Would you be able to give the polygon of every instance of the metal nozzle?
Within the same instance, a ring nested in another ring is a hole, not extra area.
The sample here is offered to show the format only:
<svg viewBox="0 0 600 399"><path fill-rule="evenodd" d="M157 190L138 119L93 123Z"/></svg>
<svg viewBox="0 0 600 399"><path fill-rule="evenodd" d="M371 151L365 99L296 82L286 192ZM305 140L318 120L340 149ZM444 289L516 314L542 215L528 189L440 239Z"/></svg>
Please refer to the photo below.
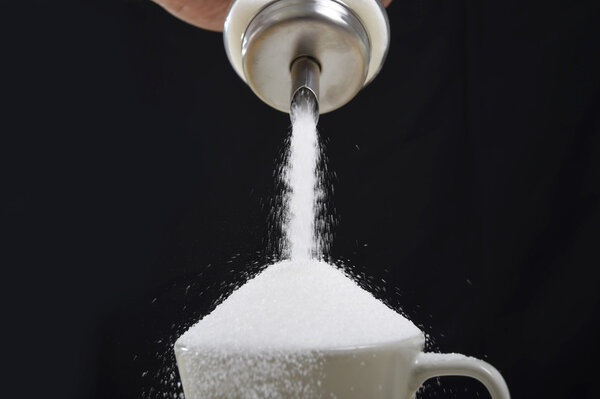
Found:
<svg viewBox="0 0 600 399"><path fill-rule="evenodd" d="M297 97L309 95L306 91L312 94L317 114L318 114L319 104L319 87L320 67L316 61L308 57L300 57L293 62L290 69L292 79L291 104L296 103Z"/></svg>
<svg viewBox="0 0 600 399"><path fill-rule="evenodd" d="M248 84L257 96L272 107L285 112L290 112L290 98L303 86L312 92L318 100L320 112L325 113L340 107L349 101L377 74L384 60L389 41L389 27L385 11L379 0L234 0L228 12L224 28L225 47L233 67Z"/></svg>

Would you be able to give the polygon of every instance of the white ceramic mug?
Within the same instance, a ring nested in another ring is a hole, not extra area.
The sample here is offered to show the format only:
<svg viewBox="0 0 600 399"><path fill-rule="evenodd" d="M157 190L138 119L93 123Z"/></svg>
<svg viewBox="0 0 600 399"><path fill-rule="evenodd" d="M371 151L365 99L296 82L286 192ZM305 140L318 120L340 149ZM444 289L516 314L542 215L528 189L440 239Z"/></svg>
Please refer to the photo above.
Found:
<svg viewBox="0 0 600 399"><path fill-rule="evenodd" d="M483 383L494 399L509 399L510 395L505 381L496 369L484 361L458 354L445 354L423 353L424 337L420 335L399 341L367 346L328 349L285 356L285 353L271 354L258 352L220 353L208 349L187 348L176 342L175 352L186 399L229 398L311 398L365 399L369 398L410 399L427 379L440 376L466 376L474 378Z"/></svg>

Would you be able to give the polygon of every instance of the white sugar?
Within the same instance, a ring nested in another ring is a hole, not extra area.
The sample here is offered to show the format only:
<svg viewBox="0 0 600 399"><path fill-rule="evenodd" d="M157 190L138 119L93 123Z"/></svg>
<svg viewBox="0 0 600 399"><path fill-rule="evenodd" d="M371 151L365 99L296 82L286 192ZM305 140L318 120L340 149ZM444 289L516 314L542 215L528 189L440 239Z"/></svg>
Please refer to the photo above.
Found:
<svg viewBox="0 0 600 399"><path fill-rule="evenodd" d="M318 233L315 228L318 198L321 194L319 181L320 177L318 167L320 151L316 126L318 115L314 111L313 104L305 98L292 105L292 131L286 161L281 171L281 178L286 188L286 192L284 196L283 229L284 237L283 250L284 256L293 259L307 259L313 257L321 258L321 247Z"/></svg>
<svg viewBox="0 0 600 399"><path fill-rule="evenodd" d="M282 261L272 265L237 290L212 312L180 337L179 344L191 348L214 348L236 352L270 350L285 350L296 351L366 345L400 340L421 334L420 330L411 322L388 307L361 288L341 271L326 263L315 260Z"/></svg>

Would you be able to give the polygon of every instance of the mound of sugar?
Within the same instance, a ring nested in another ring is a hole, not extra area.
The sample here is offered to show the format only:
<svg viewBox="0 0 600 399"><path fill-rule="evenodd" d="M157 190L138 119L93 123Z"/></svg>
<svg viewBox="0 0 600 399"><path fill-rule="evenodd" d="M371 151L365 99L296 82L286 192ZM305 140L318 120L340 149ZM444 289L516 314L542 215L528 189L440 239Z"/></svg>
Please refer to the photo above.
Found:
<svg viewBox="0 0 600 399"><path fill-rule="evenodd" d="M337 268L324 262L306 259L302 260L289 260L271 265L262 272L235 291L210 313L181 336L175 345L198 350L208 349L236 353L276 350L292 352L367 345L401 340L423 334L413 323L391 309L364 290Z"/></svg>

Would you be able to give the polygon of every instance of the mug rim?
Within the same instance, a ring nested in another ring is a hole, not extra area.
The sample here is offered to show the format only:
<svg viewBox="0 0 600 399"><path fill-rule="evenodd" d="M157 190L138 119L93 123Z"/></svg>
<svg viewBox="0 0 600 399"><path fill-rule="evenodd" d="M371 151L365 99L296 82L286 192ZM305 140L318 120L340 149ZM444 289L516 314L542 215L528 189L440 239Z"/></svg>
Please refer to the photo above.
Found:
<svg viewBox="0 0 600 399"><path fill-rule="evenodd" d="M359 353L370 352L376 350L392 350L404 347L414 347L415 349L422 350L425 343L425 336L422 331L418 334L406 337L401 339L381 342L336 347L314 348L279 348L271 349L261 348L255 351L247 350L243 348L235 348L226 354L235 355L243 351L249 355L263 355L272 351L274 352L305 353L318 353L324 355L344 355L350 353ZM191 346L187 346L179 342L175 342L174 347L174 351L192 352L196 355L201 355L204 349L208 350L221 349L216 347L206 346L201 346L197 347Z"/></svg>
<svg viewBox="0 0 600 399"><path fill-rule="evenodd" d="M388 341L359 345L355 345L320 349L316 349L316 351L326 354L345 354L350 352L354 353L359 352L370 352L374 350L389 350L397 348L409 346L421 349L423 348L425 341L425 337L422 332L417 335L407 337L397 340Z"/></svg>

